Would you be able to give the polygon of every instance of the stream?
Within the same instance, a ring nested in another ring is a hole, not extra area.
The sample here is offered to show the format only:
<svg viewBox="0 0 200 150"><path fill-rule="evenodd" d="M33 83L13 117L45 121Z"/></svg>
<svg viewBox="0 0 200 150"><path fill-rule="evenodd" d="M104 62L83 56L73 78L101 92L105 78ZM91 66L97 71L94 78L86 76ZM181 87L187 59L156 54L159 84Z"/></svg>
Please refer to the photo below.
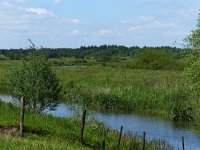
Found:
<svg viewBox="0 0 200 150"><path fill-rule="evenodd" d="M147 140L150 140L155 138L164 139L171 144L174 148L175 149L181 149L181 140L182 136L184 137L185 141L185 149L188 150L200 150L200 136L189 131L185 128L189 125L186 123L182 124L178 124L171 121L162 119L160 118L140 115L133 113L114 112L108 111L97 111L92 113L92 116L97 120L104 123L106 125L112 129L119 130L121 125L125 126L124 127L124 132L131 132L135 134L142 135L143 132L146 132ZM45 110L45 113L53 115L57 117L68 117L72 116L76 114L76 111L71 108L73 107L64 103L60 103L56 108L57 109L52 111L48 110ZM9 102L17 104L18 100L9 95L0 95L0 99L6 102Z"/></svg>

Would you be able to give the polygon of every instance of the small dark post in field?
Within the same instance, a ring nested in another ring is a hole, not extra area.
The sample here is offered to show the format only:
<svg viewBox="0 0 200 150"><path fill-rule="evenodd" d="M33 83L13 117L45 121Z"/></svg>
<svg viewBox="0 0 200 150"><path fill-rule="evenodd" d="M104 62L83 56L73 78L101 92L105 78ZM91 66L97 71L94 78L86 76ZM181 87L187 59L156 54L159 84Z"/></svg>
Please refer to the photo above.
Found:
<svg viewBox="0 0 200 150"><path fill-rule="evenodd" d="M125 76L125 79L127 83L127 76Z"/></svg>
<svg viewBox="0 0 200 150"><path fill-rule="evenodd" d="M145 150L146 138L146 132L143 132L143 143L142 150Z"/></svg>
<svg viewBox="0 0 200 150"><path fill-rule="evenodd" d="M184 137L182 137L182 150L185 150L184 139Z"/></svg>
<svg viewBox="0 0 200 150"><path fill-rule="evenodd" d="M24 109L25 106L24 97L21 97L20 110L20 137L22 138L23 137L24 125L24 115L25 107Z"/></svg>
<svg viewBox="0 0 200 150"><path fill-rule="evenodd" d="M105 150L105 145L106 135L106 131L104 131L103 139L102 144L102 150Z"/></svg>
<svg viewBox="0 0 200 150"><path fill-rule="evenodd" d="M131 137L131 138L129 150L133 150L134 139L132 134Z"/></svg>
<svg viewBox="0 0 200 150"><path fill-rule="evenodd" d="M99 142L97 145L97 150L100 150L101 146L101 144Z"/></svg>
<svg viewBox="0 0 200 150"><path fill-rule="evenodd" d="M165 138L164 140L164 143L163 143L165 147L166 143Z"/></svg>
<svg viewBox="0 0 200 150"><path fill-rule="evenodd" d="M121 139L122 134L123 126L121 126L120 131L119 137L118 140L118 145L117 146L119 150Z"/></svg>
<svg viewBox="0 0 200 150"><path fill-rule="evenodd" d="M109 81L109 77L107 75L107 81Z"/></svg>
<svg viewBox="0 0 200 150"><path fill-rule="evenodd" d="M80 140L83 145L84 141L83 143L83 137L85 124L86 114L86 110L83 110L82 118L81 129L81 139Z"/></svg>
<svg viewBox="0 0 200 150"><path fill-rule="evenodd" d="M159 141L158 146L159 150L161 146L161 140L159 138L158 143Z"/></svg>

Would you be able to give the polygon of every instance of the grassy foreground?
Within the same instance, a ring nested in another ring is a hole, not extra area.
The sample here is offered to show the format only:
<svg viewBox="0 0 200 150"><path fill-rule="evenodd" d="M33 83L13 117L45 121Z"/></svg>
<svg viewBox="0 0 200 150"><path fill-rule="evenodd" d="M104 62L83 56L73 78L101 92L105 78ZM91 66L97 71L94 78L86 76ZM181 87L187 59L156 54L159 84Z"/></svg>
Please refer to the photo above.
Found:
<svg viewBox="0 0 200 150"><path fill-rule="evenodd" d="M63 150L79 150L94 149L98 149L99 143L101 147L102 137L104 129L106 129L104 125L95 121L87 121L85 130L84 141L84 145L81 145L79 141L80 127L80 120L73 118L57 118L48 115L34 114L26 110L25 117L25 136L22 140L18 137L19 129L18 131L19 117L19 108L11 104L0 102L0 149L13 150L13 149L18 150L34 149L37 150ZM136 136L131 139L129 135L124 135L121 142L120 149L124 149L126 150L131 148L134 149L142 149L142 139ZM106 149L115 149L117 144L118 135L117 131L108 130L106 138ZM154 140L146 144L147 150L154 150L158 149L159 150L161 146L168 148L170 148L168 144L160 145L159 146L158 141Z"/></svg>

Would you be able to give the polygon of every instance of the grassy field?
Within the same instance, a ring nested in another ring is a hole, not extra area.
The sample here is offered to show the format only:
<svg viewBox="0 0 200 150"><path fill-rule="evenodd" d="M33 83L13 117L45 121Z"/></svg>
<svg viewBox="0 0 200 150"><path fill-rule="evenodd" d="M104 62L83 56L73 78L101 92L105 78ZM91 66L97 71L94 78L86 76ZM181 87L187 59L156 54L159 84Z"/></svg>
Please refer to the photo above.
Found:
<svg viewBox="0 0 200 150"><path fill-rule="evenodd" d="M107 132L106 141L106 149L110 150L116 148L118 136L119 134L115 131L109 130L102 124L92 120L86 122L84 138L84 145L81 145L79 141L80 129L80 119L76 118L56 118L52 116L38 114L34 114L26 110L25 117L25 136L21 140L18 136L19 130L18 131L19 117L19 108L11 104L0 102L0 149L13 150L26 150L30 149L41 150L74 150L82 150L97 149L99 144L101 145L103 132L106 128ZM142 143L142 139L136 136L132 138L127 135L123 135L120 147L120 149L128 150L131 146L134 149L141 149ZM153 140L153 141L146 143L147 150L159 150L162 145L168 149L170 148L168 144L159 145L160 142L157 140Z"/></svg>
<svg viewBox="0 0 200 150"><path fill-rule="evenodd" d="M83 65L87 67L75 68L65 68L61 66L55 65L53 68L60 80L63 87L63 100L67 102L84 104L84 106L91 106L96 109L105 109L131 111L137 111L145 113L149 113L158 115L163 116L172 117L171 110L171 103L173 96L173 91L177 86L182 77L182 72L178 71L164 71L144 70L140 70L128 69L127 67L123 67L120 63L106 63L108 64L90 62L86 63L83 61L70 59L63 59L59 60L50 60L55 64L66 65ZM0 61L0 89L1 93L8 91L8 78L10 71L19 66L20 61L13 61L8 60L4 61Z"/></svg>
<svg viewBox="0 0 200 150"><path fill-rule="evenodd" d="M8 92L8 88L9 76L11 71L16 68L20 65L21 61L13 60L1 60L0 63L0 92L2 93L6 93Z"/></svg>
<svg viewBox="0 0 200 150"><path fill-rule="evenodd" d="M182 78L182 71L171 71L141 70L131 69L124 67L124 63L132 63L129 59L128 61L109 63L89 63L89 65L85 64L80 64L88 67L76 68L66 68L59 66L54 67L55 72L61 80L61 82L64 88L64 99L68 102L81 103L85 106L91 106L96 109L105 109L129 111L135 111L145 113L149 113L172 118L173 117L172 106L173 96L177 94L175 90ZM65 65L74 65L73 63L65 61Z"/></svg>

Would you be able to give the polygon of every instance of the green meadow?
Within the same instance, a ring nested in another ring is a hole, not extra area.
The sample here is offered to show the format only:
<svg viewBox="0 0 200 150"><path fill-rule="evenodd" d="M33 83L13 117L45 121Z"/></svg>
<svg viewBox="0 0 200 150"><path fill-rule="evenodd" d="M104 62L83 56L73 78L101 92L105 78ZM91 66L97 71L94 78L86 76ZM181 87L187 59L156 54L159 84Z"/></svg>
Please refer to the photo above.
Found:
<svg viewBox="0 0 200 150"><path fill-rule="evenodd" d="M182 77L182 71L175 71L153 70L130 69L130 68L124 66L124 64L131 63L131 60L109 63L101 63L93 62L90 60L86 62L81 60L71 59L52 59L53 69L59 78L61 82L62 88L62 101L69 103L77 103L81 104L85 107L91 107L97 109L104 109L115 110L130 111L144 113L166 117L173 118L172 102L174 95L174 93L176 97L176 90L180 81ZM0 89L1 93L5 93L9 92L8 85L10 72L15 69L20 65L20 61L6 60L0 62ZM71 68L63 67L64 65L67 66L77 66L79 67Z"/></svg>

